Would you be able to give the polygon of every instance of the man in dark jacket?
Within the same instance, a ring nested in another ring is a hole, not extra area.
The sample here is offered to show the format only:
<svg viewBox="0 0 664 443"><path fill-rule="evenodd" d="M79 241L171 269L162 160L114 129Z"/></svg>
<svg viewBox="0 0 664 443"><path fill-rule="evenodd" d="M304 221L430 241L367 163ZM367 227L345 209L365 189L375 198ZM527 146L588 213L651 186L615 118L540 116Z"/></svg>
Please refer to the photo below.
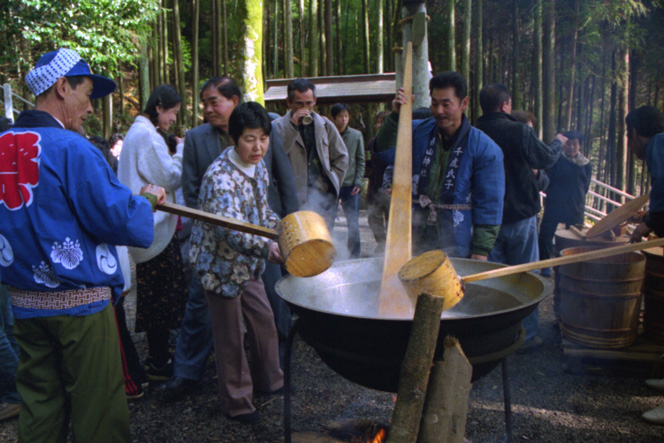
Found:
<svg viewBox="0 0 664 443"><path fill-rule="evenodd" d="M561 134L548 146L538 139L532 129L511 116L511 99L509 91L504 85L495 83L485 86L480 93L480 103L484 115L477 120L476 127L491 137L503 151L505 175L505 195L502 222L498 237L489 256L490 261L514 265L537 261L539 256L538 245L537 222L536 215L540 212L539 187L533 169L544 169L553 165L559 157L562 145L567 140ZM536 310L522 322L526 330L526 346L535 346L542 341L537 337L538 327L538 311Z"/></svg>

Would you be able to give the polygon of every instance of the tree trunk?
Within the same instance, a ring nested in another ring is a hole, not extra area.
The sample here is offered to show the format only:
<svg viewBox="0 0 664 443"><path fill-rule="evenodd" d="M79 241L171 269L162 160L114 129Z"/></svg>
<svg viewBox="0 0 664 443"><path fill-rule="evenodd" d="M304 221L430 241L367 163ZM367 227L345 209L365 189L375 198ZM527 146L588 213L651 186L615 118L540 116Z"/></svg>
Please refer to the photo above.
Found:
<svg viewBox="0 0 664 443"><path fill-rule="evenodd" d="M306 31L304 17L304 4L305 4L304 0L300 0L298 14L299 12L300 46L300 73L299 77L306 77L306 41L305 37Z"/></svg>
<svg viewBox="0 0 664 443"><path fill-rule="evenodd" d="M376 73L384 73L384 10L385 5L383 0L376 0L376 31L377 35L376 56Z"/></svg>
<svg viewBox="0 0 664 443"><path fill-rule="evenodd" d="M447 10L446 22L447 40L447 45L445 66L445 70L456 71L455 38L455 0L447 0L446 4Z"/></svg>
<svg viewBox="0 0 664 443"><path fill-rule="evenodd" d="M319 75L327 75L327 68L326 59L327 54L325 49L326 47L325 12L325 0L319 0L318 17L319 41L319 65L320 69Z"/></svg>
<svg viewBox="0 0 664 443"><path fill-rule="evenodd" d="M284 54L286 70L286 78L294 78L294 68L293 57L294 53L293 48L293 34L292 11L291 0L283 0L285 29L285 52Z"/></svg>
<svg viewBox="0 0 664 443"><path fill-rule="evenodd" d="M519 30L518 21L519 15L518 0L512 0L512 35L513 39L512 62L512 68L511 91L512 105L514 109L521 109L522 105L521 106L520 89L518 71L518 62L521 55L519 48Z"/></svg>
<svg viewBox="0 0 664 443"><path fill-rule="evenodd" d="M342 12L341 0L334 0L334 8L335 12L333 21L336 29L335 36L336 45L335 46L336 72L337 75L343 75L344 71L344 65L342 55L343 54L342 47L342 27L341 20ZM344 29L348 30L347 25ZM349 7L348 3L346 7ZM348 14L345 16L348 17Z"/></svg>
<svg viewBox="0 0 664 443"><path fill-rule="evenodd" d="M412 16L413 20L406 23L402 30L403 34L403 47L406 48L408 40L413 42L413 71L412 76L414 101L413 104L413 109L430 106L429 90L428 47L426 13L426 7L424 2L417 4L410 4L402 9L403 18Z"/></svg>
<svg viewBox="0 0 664 443"><path fill-rule="evenodd" d="M162 74L162 84L171 84L170 73L170 65L169 48L168 41L169 43L168 33L169 35L168 26L168 11L164 10L162 14L160 14L161 22L161 33L160 39L162 56L160 62L163 73Z"/></svg>
<svg viewBox="0 0 664 443"><path fill-rule="evenodd" d="M103 137L107 140L111 135L112 131L113 113L113 102L112 100L113 94L109 94L103 98Z"/></svg>
<svg viewBox="0 0 664 443"><path fill-rule="evenodd" d="M570 74L568 90L566 117L567 115L566 126L567 128L571 128L573 119L572 115L574 99L575 76L576 72L577 52L578 31L580 0L575 0L574 7L573 30L571 38L570 64L569 69Z"/></svg>
<svg viewBox="0 0 664 443"><path fill-rule="evenodd" d="M192 111L191 128L198 126L199 99L198 89L199 87L199 36L200 14L200 0L192 0L192 19L193 23L192 36L192 95L193 102L192 107Z"/></svg>
<svg viewBox="0 0 664 443"><path fill-rule="evenodd" d="M630 175L627 167L628 163L627 159L625 118L627 113L629 82L629 53L628 48L624 47L619 49L618 56L619 54L618 75L619 75L618 88L617 131L616 137L617 183L617 187L625 192L630 185L629 182ZM622 196L618 201L623 201Z"/></svg>
<svg viewBox="0 0 664 443"><path fill-rule="evenodd" d="M543 135L545 143L550 143L555 136L556 131L555 124L555 56L554 52L555 46L555 0L549 0L543 12L543 56L542 60L543 114Z"/></svg>
<svg viewBox="0 0 664 443"><path fill-rule="evenodd" d="M471 89L472 93L472 104L471 108L472 114L472 121L476 122L480 115L479 93L482 87L483 81L483 69L484 64L483 41L482 0L474 0L475 4L472 9L473 15L472 22L474 26L474 74L473 81L474 87Z"/></svg>
<svg viewBox="0 0 664 443"><path fill-rule="evenodd" d="M180 96L182 101L180 111L177 116L177 120L178 124L182 124L188 120L187 101L187 90L185 82L185 75L182 50L180 23L179 4L179 0L173 0L173 15L172 19L173 27L173 51L176 64L177 78L177 84Z"/></svg>
<svg viewBox="0 0 664 443"><path fill-rule="evenodd" d="M139 41L141 55L139 59L139 73L140 111L142 111L147 103L151 91L150 82L150 69L148 37L147 35L141 35Z"/></svg>
<svg viewBox="0 0 664 443"><path fill-rule="evenodd" d="M264 104L263 87L262 64L262 50L263 28L262 24L263 16L263 0L255 0L251 2L240 2L238 5L238 14L240 21L240 34L241 49L238 55L241 86L247 101L254 101Z"/></svg>
<svg viewBox="0 0 664 443"><path fill-rule="evenodd" d="M367 74L371 73L370 46L369 19L368 0L362 0L362 6L363 32L364 60L364 73Z"/></svg>
<svg viewBox="0 0 664 443"><path fill-rule="evenodd" d="M472 0L464 0L464 22L461 53L461 73L470 83L470 63L471 41L471 28L472 24L471 20L472 14Z"/></svg>
<svg viewBox="0 0 664 443"><path fill-rule="evenodd" d="M221 0L221 12L222 16L221 20L222 28L222 51L219 57L223 59L223 68L220 72L227 76L231 75L231 70L229 60L229 52L228 29L228 25L227 21L228 15L226 0Z"/></svg>
<svg viewBox="0 0 664 443"><path fill-rule="evenodd" d="M219 2L222 0L210 0L210 17L212 17L211 30L211 47L212 75L216 76L220 75L218 68L221 63L218 59L218 55L219 51L218 46L220 43L221 38L219 34L219 24L216 18L220 15L216 11L220 7Z"/></svg>
<svg viewBox="0 0 664 443"><path fill-rule="evenodd" d="M273 0L274 7L273 20L273 40L272 44L273 52L273 76L278 79L279 75L279 47L278 43L279 39L279 0ZM310 1L315 2L315 0Z"/></svg>
<svg viewBox="0 0 664 443"><path fill-rule="evenodd" d="M318 48L319 37L318 34L318 0L310 0L309 7L309 24L310 28L309 37L309 76L314 77L318 76L319 57Z"/></svg>
<svg viewBox="0 0 664 443"><path fill-rule="evenodd" d="M542 0L536 0L534 8L534 64L533 68L534 100L534 113L538 122L536 128L537 135L541 139L543 135L543 114L542 65Z"/></svg>
<svg viewBox="0 0 664 443"><path fill-rule="evenodd" d="M332 29L332 0L324 0L325 6L324 16L325 38L326 58L325 62L326 70L325 75L329 76L333 75L334 71L334 53Z"/></svg>

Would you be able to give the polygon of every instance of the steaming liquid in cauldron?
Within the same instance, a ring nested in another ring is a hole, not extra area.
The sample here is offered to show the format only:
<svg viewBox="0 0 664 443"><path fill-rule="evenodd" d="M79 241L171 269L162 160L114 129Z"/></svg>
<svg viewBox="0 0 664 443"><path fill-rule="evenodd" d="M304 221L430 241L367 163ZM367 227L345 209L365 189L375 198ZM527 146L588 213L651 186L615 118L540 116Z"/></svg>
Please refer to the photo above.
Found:
<svg viewBox="0 0 664 443"><path fill-rule="evenodd" d="M365 281L367 282L345 283L323 288L317 296L311 299L311 308L343 315L365 317L375 317L378 310L380 286L380 281ZM465 285L465 296L457 305L442 314L442 318L460 318L492 313L515 308L523 304L514 296L501 290L477 284L470 283ZM411 318L414 311L414 306L409 314ZM322 303L317 307L316 299Z"/></svg>

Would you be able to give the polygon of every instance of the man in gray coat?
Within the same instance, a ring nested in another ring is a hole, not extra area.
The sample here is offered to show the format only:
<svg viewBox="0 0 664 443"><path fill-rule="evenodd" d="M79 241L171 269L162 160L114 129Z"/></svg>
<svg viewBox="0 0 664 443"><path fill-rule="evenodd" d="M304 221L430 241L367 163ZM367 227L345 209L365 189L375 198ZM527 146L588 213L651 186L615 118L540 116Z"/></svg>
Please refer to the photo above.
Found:
<svg viewBox="0 0 664 443"><path fill-rule="evenodd" d="M198 208L198 196L202 179L208 167L232 142L228 133L228 121L234 109L242 100L242 93L233 79L226 77L212 77L202 86L201 95L206 123L186 132L183 162L182 185L185 202L191 208ZM192 278L189 287L189 296L176 346L173 378L163 388L163 399L167 401L177 401L198 385L204 374L209 354L213 346L212 333L208 307L199 282L196 278ZM269 148L263 160L268 168L271 180L268 195L268 205L281 217L297 210L296 190L291 167L278 134L271 134ZM268 264L262 277L275 318L280 344L280 356L283 357L283 347L291 327L291 314L285 302L279 298L274 289L274 285L281 276L280 266Z"/></svg>
<svg viewBox="0 0 664 443"><path fill-rule="evenodd" d="M348 151L338 131L332 122L313 111L316 101L315 85L306 79L296 79L288 85L287 105L290 109L285 116L273 121L273 132L277 132L281 135L284 149L289 158L294 174L300 208L315 211L324 218L329 230L333 228L341 186L348 167Z"/></svg>

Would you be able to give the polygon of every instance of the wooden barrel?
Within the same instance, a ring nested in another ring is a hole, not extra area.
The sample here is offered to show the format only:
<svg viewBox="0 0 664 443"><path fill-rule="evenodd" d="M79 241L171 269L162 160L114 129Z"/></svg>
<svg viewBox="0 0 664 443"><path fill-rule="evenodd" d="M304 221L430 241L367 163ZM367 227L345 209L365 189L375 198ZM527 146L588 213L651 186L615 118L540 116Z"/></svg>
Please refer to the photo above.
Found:
<svg viewBox="0 0 664 443"><path fill-rule="evenodd" d="M560 266L560 325L563 336L569 340L585 346L597 348L622 348L634 343L638 331L641 300L641 288L645 273L645 256L635 252L578 263ZM598 249L589 247L579 247L561 250L562 257Z"/></svg>
<svg viewBox="0 0 664 443"><path fill-rule="evenodd" d="M591 238L587 238L571 229L558 229L555 234L555 255L559 257L564 249L580 247L609 248L607 247L619 246L628 242L629 238L624 236L616 237L611 240L607 239L602 236ZM560 273L557 267L554 270L554 312L558 321L560 317ZM588 231L588 227L580 231L584 234Z"/></svg>
<svg viewBox="0 0 664 443"><path fill-rule="evenodd" d="M664 344L664 250L660 248L651 250L643 251L646 257L646 274L643 287L644 299L644 315L643 320L644 332L660 344Z"/></svg>

